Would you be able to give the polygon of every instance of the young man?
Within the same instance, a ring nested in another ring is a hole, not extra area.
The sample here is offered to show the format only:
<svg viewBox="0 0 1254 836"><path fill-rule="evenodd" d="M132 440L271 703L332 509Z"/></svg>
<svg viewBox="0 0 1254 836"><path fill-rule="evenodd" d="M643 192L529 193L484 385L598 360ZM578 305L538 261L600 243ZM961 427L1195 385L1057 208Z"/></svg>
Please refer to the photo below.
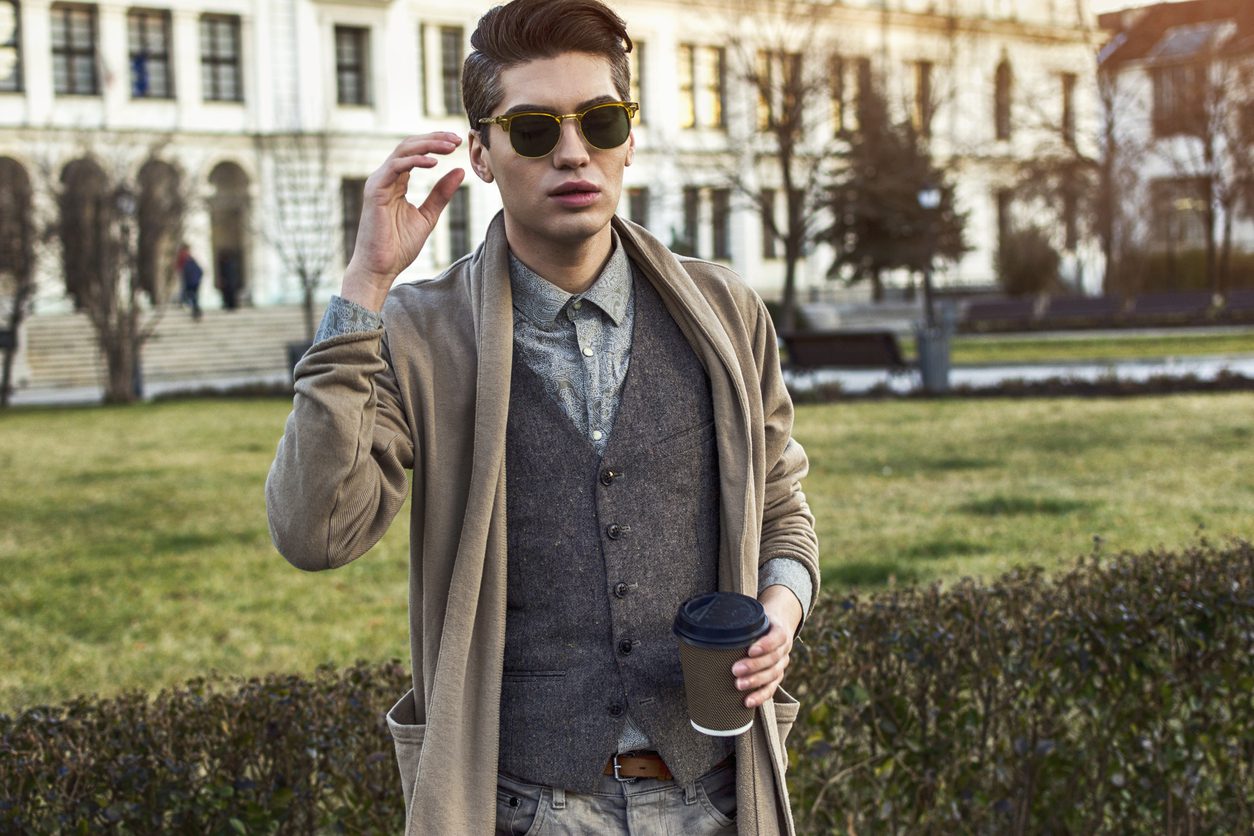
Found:
<svg viewBox="0 0 1254 836"><path fill-rule="evenodd" d="M271 529L278 550L301 569L330 569L359 557L378 540L403 502L412 470L410 617L413 688L389 712L407 808L408 833L791 833L783 741L798 705L779 688L794 637L817 589L817 542L800 483L808 464L791 435L792 407L781 380L773 328L762 302L724 267L676 257L645 231L614 217L625 169L634 155L624 23L598 0L514 0L481 18L463 76L472 169L499 189L503 205L479 249L435 280L391 287L397 275L417 257L464 173L446 173L419 207L404 199L412 169L433 167L462 141L451 132L408 137L368 180L356 250L314 345L296 369L294 406L266 486ZM717 588L759 596L773 627L732 669L749 705L757 708L754 729L733 739L700 735L688 724L672 620L682 600Z"/></svg>

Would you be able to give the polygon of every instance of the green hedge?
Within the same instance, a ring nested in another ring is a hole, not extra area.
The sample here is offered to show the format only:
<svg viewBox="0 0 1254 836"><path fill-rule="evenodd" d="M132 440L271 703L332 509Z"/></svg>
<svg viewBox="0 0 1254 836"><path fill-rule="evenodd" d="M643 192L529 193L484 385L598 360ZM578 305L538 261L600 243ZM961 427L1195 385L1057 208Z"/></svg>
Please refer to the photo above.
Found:
<svg viewBox="0 0 1254 836"><path fill-rule="evenodd" d="M1063 575L1016 571L986 585L966 580L948 587L908 588L864 596L828 596L813 612L787 681L806 709L789 739L791 786L800 833L1176 833L1247 832L1254 826L1254 546L1237 541L1221 547L1202 543L1184 552L1088 558ZM409 686L403 665L392 663L319 670L312 680L289 676L217 683L198 680L148 699L138 693L107 700L83 699L0 718L0 832L395 833L404 825L399 781L382 712Z"/></svg>

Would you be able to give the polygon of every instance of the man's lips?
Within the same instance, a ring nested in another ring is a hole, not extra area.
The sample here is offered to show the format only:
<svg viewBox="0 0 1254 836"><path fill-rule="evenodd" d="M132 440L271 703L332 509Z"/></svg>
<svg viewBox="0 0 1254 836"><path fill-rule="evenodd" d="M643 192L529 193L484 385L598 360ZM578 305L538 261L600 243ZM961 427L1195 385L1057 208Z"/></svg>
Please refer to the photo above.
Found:
<svg viewBox="0 0 1254 836"><path fill-rule="evenodd" d="M561 185L549 192L549 197L561 205L573 208L585 207L593 204L598 200L601 192L600 188L594 184L584 181L573 181Z"/></svg>

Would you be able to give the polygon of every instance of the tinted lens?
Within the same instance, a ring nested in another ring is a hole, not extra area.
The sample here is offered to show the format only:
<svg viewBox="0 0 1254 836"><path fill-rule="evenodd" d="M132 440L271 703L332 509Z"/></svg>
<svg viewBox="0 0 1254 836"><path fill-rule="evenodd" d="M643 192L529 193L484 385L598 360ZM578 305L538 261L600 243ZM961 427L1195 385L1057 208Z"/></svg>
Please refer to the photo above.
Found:
<svg viewBox="0 0 1254 836"><path fill-rule="evenodd" d="M586 112L581 121L582 132L586 140L592 145L600 149L616 148L626 141L630 131L630 121L626 108L615 103L595 107Z"/></svg>
<svg viewBox="0 0 1254 836"><path fill-rule="evenodd" d="M521 115L512 119L509 132L510 142L515 151L524 157L541 157L547 155L556 146L560 133L560 123L552 117L539 115Z"/></svg>

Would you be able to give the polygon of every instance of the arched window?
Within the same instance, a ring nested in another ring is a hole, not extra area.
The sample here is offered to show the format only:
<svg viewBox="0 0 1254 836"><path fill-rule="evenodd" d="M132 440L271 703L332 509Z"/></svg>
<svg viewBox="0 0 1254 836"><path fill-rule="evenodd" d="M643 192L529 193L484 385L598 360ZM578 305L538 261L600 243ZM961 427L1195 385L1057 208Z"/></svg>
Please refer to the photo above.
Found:
<svg viewBox="0 0 1254 836"><path fill-rule="evenodd" d="M995 92L994 111L996 139L1001 140L1009 140L1011 136L1012 126L1011 122L1013 75L1008 59L1003 59L997 67L995 77Z"/></svg>
<svg viewBox="0 0 1254 836"><path fill-rule="evenodd" d="M82 157L66 165L62 172L60 193L58 197L60 234L66 291L78 309L87 308L91 293L107 290L107 278L117 274L113 268L119 255L116 244L110 230L116 214L107 176L95 161ZM74 246L67 246L65 242L74 242Z"/></svg>
<svg viewBox="0 0 1254 836"><path fill-rule="evenodd" d="M179 173L171 164L158 160L148 160L138 173L138 266L140 286L154 304L165 303L178 285L173 266L180 240L184 206Z"/></svg>
<svg viewBox="0 0 1254 836"><path fill-rule="evenodd" d="M249 177L238 164L225 162L214 167L209 178L213 191L210 201L213 259L215 284L223 294L223 307L232 308L237 304L237 294L243 295L247 292L248 278L245 268L249 205Z"/></svg>
<svg viewBox="0 0 1254 836"><path fill-rule="evenodd" d="M12 158L0 157L0 311L14 302L19 287L29 284L34 264L33 252L34 234L31 181L24 167Z"/></svg>

